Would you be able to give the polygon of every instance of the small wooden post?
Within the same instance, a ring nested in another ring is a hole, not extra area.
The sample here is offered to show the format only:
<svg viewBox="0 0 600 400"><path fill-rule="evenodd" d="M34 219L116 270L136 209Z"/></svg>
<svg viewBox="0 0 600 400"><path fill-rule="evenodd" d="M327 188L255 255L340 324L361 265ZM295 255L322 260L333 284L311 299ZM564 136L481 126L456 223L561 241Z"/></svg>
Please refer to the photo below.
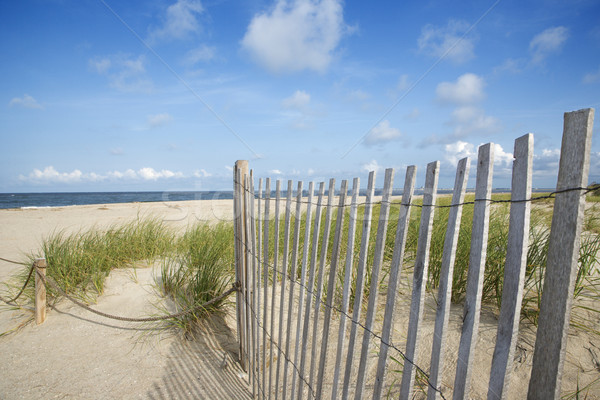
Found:
<svg viewBox="0 0 600 400"><path fill-rule="evenodd" d="M44 280L46 276L46 260L42 258L34 260L35 286L35 316L37 325L41 324L45 321L46 317L46 289Z"/></svg>
<svg viewBox="0 0 600 400"><path fill-rule="evenodd" d="M573 294L578 268L578 258L585 203L585 198L580 191L570 191L556 194L550 235L546 268L531 376L529 384L528 399L560 399L562 372L565 357ZM594 109L586 109L564 114L564 126L557 186L557 191L587 186L589 170L591 143L593 129Z"/></svg>

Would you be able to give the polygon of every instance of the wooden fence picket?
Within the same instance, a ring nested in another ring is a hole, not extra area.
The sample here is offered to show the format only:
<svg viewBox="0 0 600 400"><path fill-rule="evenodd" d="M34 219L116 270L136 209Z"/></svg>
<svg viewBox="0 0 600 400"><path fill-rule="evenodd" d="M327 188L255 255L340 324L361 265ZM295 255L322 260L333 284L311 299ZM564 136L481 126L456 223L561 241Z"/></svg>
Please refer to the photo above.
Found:
<svg viewBox="0 0 600 400"><path fill-rule="evenodd" d="M560 395L562 375L574 288L577 272L579 247L585 204L585 198L578 190L556 194L549 243L548 255L533 362L531 378L529 385L528 399L558 399ZM557 186L557 191L575 187L587 187L588 180L594 113L594 109L586 109L564 114L564 128Z"/></svg>
<svg viewBox="0 0 600 400"><path fill-rule="evenodd" d="M310 181L308 191L307 208L305 220L304 243L302 259L299 289L299 296L297 316L296 332L295 336L296 340L294 350L294 365L298 365L299 361L299 354L301 339L301 330L304 301L304 297L306 294L306 277L309 258L309 249L311 224L312 220L312 215L314 187L314 183ZM293 398L296 392L296 384L298 376L297 372L293 372L291 391L291 397Z"/></svg>
<svg viewBox="0 0 600 400"><path fill-rule="evenodd" d="M290 354L290 349L292 326L293 317L292 316L297 273L297 268L298 252L300 233L301 220L302 192L303 184L300 180L298 184L296 200L296 209L294 219L294 230L292 246L292 256L289 276L290 280L288 305L287 324L285 332L286 339L285 342L285 354ZM288 388L287 383L289 362L285 362L283 370L282 395L282 399L285 400L287 395Z"/></svg>
<svg viewBox="0 0 600 400"><path fill-rule="evenodd" d="M494 157L493 143L489 143L479 147L475 197L473 217L470 254L467 281L466 296L463 315L463 324L459 347L453 395L454 400L467 398L470 385L471 368L473 361L475 345L477 340L480 314L481 300L487 248L492 181Z"/></svg>
<svg viewBox="0 0 600 400"><path fill-rule="evenodd" d="M406 171L405 183L400 208L394 246L392 261L390 271L382 331L380 342L380 346L378 362L373 391L373 398L378 399L381 397L384 384L388 351L391 340L394 312L396 301L397 289L402 269L402 264L409 226L411 206L416 177L416 166L409 166Z"/></svg>
<svg viewBox="0 0 600 400"><path fill-rule="evenodd" d="M347 311L349 305L352 270L354 254L354 247L358 209L358 202L360 181L359 178L354 178L353 184L351 206L349 216L348 234L347 243L345 268L344 279L342 289L342 298L340 308L343 312ZM347 319L341 316L339 325L338 334L337 350L334 367L334 375L332 385L332 392L331 399L337 398L337 390L344 348L344 340L345 336Z"/></svg>
<svg viewBox="0 0 600 400"><path fill-rule="evenodd" d="M503 288L496 343L492 361L491 374L488 390L488 399L506 399L510 374L511 373L518 332L525 274L527 266L527 255L529 240L530 214L531 204L527 199L531 198L532 186L533 135L529 134L515 140L511 200L517 201L511 203L506 260L504 268Z"/></svg>
<svg viewBox="0 0 600 400"><path fill-rule="evenodd" d="M393 169L386 169L385 173L383 194L380 209L377 233L371 277L371 283L369 293L369 299L367 308L365 325L360 358L355 396L356 400L362 399L366 383L365 378L366 373L371 335L375 318L379 288L379 275L382 263L390 210L394 171Z"/></svg>
<svg viewBox="0 0 600 400"><path fill-rule="evenodd" d="M455 259L461 223L462 212L470 166L470 158L466 157L458 162L453 195L448 220L440 271L436 316L431 357L428 393L428 400L434 400L440 398L442 371L443 373L446 335L446 328L448 324L452 290L453 275Z"/></svg>
<svg viewBox="0 0 600 400"><path fill-rule="evenodd" d="M315 277L319 244L319 239L324 192L324 182L320 182L315 217L311 250L311 255L309 267L309 274L307 286L307 291L309 291L306 296L304 322L300 341L302 344L302 350L300 356L300 364L298 377L301 381L298 387L297 399L301 400L303 397L306 378L304 374L305 370L305 365L307 360L308 336L310 325L310 315L315 281Z"/></svg>
<svg viewBox="0 0 600 400"><path fill-rule="evenodd" d="M400 399L411 399L414 381L416 357L420 337L419 330L423 315L425 288L427 279L429 252L436 200L439 171L439 161L428 163L424 191L416 258L414 266L412 292L406 350L404 360L401 386Z"/></svg>
<svg viewBox="0 0 600 400"><path fill-rule="evenodd" d="M362 233L356 277L355 295L353 307L352 320L358 322L361 316L363 293L364 289L368 250L369 246L372 220L373 200L375 185L375 172L371 171L369 174L362 228ZM353 367L353 360L358 327L356 323L352 323L350 329L350 334L348 343L347 356L341 397L344 399L348 398L350 383Z"/></svg>

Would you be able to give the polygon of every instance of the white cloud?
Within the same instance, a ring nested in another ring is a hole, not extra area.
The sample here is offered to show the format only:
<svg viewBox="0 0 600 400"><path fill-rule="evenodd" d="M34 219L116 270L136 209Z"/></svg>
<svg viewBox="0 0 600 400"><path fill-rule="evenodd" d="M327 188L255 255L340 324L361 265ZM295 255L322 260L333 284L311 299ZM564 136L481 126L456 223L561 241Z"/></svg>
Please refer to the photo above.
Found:
<svg viewBox="0 0 600 400"><path fill-rule="evenodd" d="M277 175L281 175L284 173L280 170L278 169L274 169L269 171L269 174Z"/></svg>
<svg viewBox="0 0 600 400"><path fill-rule="evenodd" d="M109 82L109 86L117 90L124 92L149 92L152 88L152 82L145 76L146 70L145 66L146 60L144 55L137 56L137 58L122 54L118 54L112 56L99 59L90 59L89 64L98 74L107 76Z"/></svg>
<svg viewBox="0 0 600 400"><path fill-rule="evenodd" d="M507 58L501 65L497 66L493 69L494 74L500 74L505 72L507 73L516 74L521 72L523 68L523 59L517 59Z"/></svg>
<svg viewBox="0 0 600 400"><path fill-rule="evenodd" d="M402 136L401 132L397 129L390 126L390 122L388 120L384 120L373 128L367 135L364 140L365 145L369 146L374 145L381 145L400 139Z"/></svg>
<svg viewBox="0 0 600 400"><path fill-rule="evenodd" d="M123 155L123 149L119 147L114 148L110 149L110 154L113 155Z"/></svg>
<svg viewBox="0 0 600 400"><path fill-rule="evenodd" d="M301 90L297 90L292 96L286 98L282 101L282 105L284 108L301 110L306 108L310 102L310 95L306 92Z"/></svg>
<svg viewBox="0 0 600 400"><path fill-rule="evenodd" d="M340 0L279 0L272 10L254 16L241 43L243 48L247 50L257 62L273 72L293 72L307 69L322 72L326 70L331 62L335 51L342 37L348 30L343 20L343 6Z"/></svg>
<svg viewBox="0 0 600 400"><path fill-rule="evenodd" d="M377 172L381 169L381 167L376 160L371 160L371 161L362 165L363 169L364 170L368 172L374 171Z"/></svg>
<svg viewBox="0 0 600 400"><path fill-rule="evenodd" d="M409 88L410 84L409 79L407 74L402 74L398 81L397 88L399 91L403 91Z"/></svg>
<svg viewBox="0 0 600 400"><path fill-rule="evenodd" d="M437 100L443 103L461 105L477 103L485 97L483 89L484 85L483 79L475 74L471 73L462 74L455 82L443 82L439 84L436 89Z"/></svg>
<svg viewBox="0 0 600 400"><path fill-rule="evenodd" d="M452 113L452 118L449 124L455 127L454 132L455 137L462 137L474 134L490 134L498 131L500 126L500 121L495 117L486 115L484 110L480 108L472 106L464 106L455 109Z"/></svg>
<svg viewBox="0 0 600 400"><path fill-rule="evenodd" d="M541 154L534 154L533 171L533 175L540 177L558 177L558 172L560 156L560 149L556 148L557 149L543 149Z"/></svg>
<svg viewBox="0 0 600 400"><path fill-rule="evenodd" d="M167 113L159 113L161 114L156 114L148 116L147 121L148 124L150 128L156 128L165 125L171 121L173 119L171 115Z"/></svg>
<svg viewBox="0 0 600 400"><path fill-rule="evenodd" d="M103 74L107 72L110 68L112 64L111 60L108 58L104 58L100 59L90 60L89 61L90 66L96 70L99 74Z"/></svg>
<svg viewBox="0 0 600 400"><path fill-rule="evenodd" d="M444 148L444 158L451 164L455 166L459 160L466 157L470 157L471 161L475 161L477 157L477 153L475 150L475 145L464 141L459 140L453 143L446 144ZM501 167L504 169L511 169L514 156L510 153L505 152L501 145L493 142L494 154L494 165Z"/></svg>
<svg viewBox="0 0 600 400"><path fill-rule="evenodd" d="M444 158L452 165L456 166L459 160L466 157L471 157L472 160L476 155L475 150L474 152L475 147L473 144L459 140L453 143L446 144L444 148L445 152Z"/></svg>
<svg viewBox="0 0 600 400"><path fill-rule="evenodd" d="M196 170L193 175L194 177L199 178L211 177L213 175L204 169L199 169L201 170Z"/></svg>
<svg viewBox="0 0 600 400"><path fill-rule="evenodd" d="M189 65L193 65L202 62L207 62L211 60L215 57L216 49L213 47L205 45L202 45L198 47L191 50L186 53L185 58L185 63Z"/></svg>
<svg viewBox="0 0 600 400"><path fill-rule="evenodd" d="M23 94L25 95L21 98L16 97L10 100L9 105L10 106L19 106L32 109L43 109L43 106L38 103L33 97L27 94Z"/></svg>
<svg viewBox="0 0 600 400"><path fill-rule="evenodd" d="M494 143L494 164L500 166L507 168L512 168L512 164L514 159L513 154L505 152L500 144Z"/></svg>
<svg viewBox="0 0 600 400"><path fill-rule="evenodd" d="M200 25L195 17L202 12L203 8L199 0L178 0L176 3L171 5L167 8L163 26L151 33L151 37L165 40L176 39L185 39L191 34L200 31Z"/></svg>
<svg viewBox="0 0 600 400"><path fill-rule="evenodd" d="M474 38L468 34L464 37L470 26L466 21L450 20L446 27L436 27L430 24L422 28L421 35L418 40L419 50L434 57L443 57L456 64L461 64L474 58Z"/></svg>
<svg viewBox="0 0 600 400"><path fill-rule="evenodd" d="M155 180L165 178L180 178L184 175L180 172L173 172L169 170L164 169L160 171L157 171L150 167L144 167L137 172L138 176L145 180Z"/></svg>
<svg viewBox="0 0 600 400"><path fill-rule="evenodd" d="M175 172L165 169L158 171L149 167L145 167L138 170L128 169L124 172L118 171L112 171L105 174L100 174L95 172L83 173L80 169L75 169L70 172L59 172L52 166L46 166L43 170L35 169L27 175L20 175L19 180L26 181L37 184L60 183L78 183L103 181L108 179L113 180L152 180L176 178L183 178L184 174L180 172Z"/></svg>
<svg viewBox="0 0 600 400"><path fill-rule="evenodd" d="M532 56L532 61L534 64L539 63L546 59L550 54L558 52L567 39L568 37L568 29L562 26L549 28L538 34L531 40L529 47L530 52Z"/></svg>
<svg viewBox="0 0 600 400"><path fill-rule="evenodd" d="M585 75L583 79L583 83L590 84L598 82L600 82L600 66L596 72L589 73Z"/></svg>

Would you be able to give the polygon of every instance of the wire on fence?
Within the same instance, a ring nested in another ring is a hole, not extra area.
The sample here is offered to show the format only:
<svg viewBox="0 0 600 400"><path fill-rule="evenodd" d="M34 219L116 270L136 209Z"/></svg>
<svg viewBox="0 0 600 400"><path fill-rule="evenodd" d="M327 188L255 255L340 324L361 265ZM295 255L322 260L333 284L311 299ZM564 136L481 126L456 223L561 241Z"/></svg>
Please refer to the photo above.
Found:
<svg viewBox="0 0 600 400"><path fill-rule="evenodd" d="M440 394L442 399L446 400L446 398L440 389L436 388L429 380L429 375L418 365L406 356L405 353L392 343L388 343L382 340L382 337L365 326L359 321L354 320L348 313L335 306L330 306L317 297L316 293L313 290L303 283L292 279L290 274L285 274L280 270L270 264L262 260L260 261L269 267L281 277L285 277L290 280L291 283L297 284L302 287L319 302L319 304L329 308L345 317L350 321L363 329L376 339L381 341L381 343L398 352L402 357L405 360L415 367L422 374L427 377L427 385ZM287 362L291 363L298 372L299 378L305 381L309 389L313 390L313 397L315 397L313 389L308 384L305 379L301 376L297 367L279 347L278 345L271 340L284 356ZM240 241L243 245L250 253L252 257L258 259L257 255L251 252L250 248L236 235L235 239ZM263 328L266 334L271 338L271 335ZM251 312L255 311L250 307Z"/></svg>
<svg viewBox="0 0 600 400"><path fill-rule="evenodd" d="M571 192L576 191L581 191L581 197L600 189L600 186L594 185L588 187L576 187L563 189L554 191L542 196L535 196L528 199L515 200L509 199L495 199L491 198L475 199L471 201L467 201L460 203L445 205L425 205L417 203L404 203L391 201L387 202L383 201L378 201L370 204L394 204L421 208L425 207L442 208L449 208L467 205L473 205L477 202L485 201L493 204L496 203L515 203L532 202L550 199L554 198L556 194ZM243 190L255 198L263 200L267 198L253 193L246 187L242 186ZM294 196L291 200L292 203L296 203L317 205L317 202L299 201ZM357 203L357 206L363 206L367 205L367 202ZM348 203L340 206L344 208L350 207L352 205ZM334 207L341 207L338 205L334 205ZM239 184L236 180L235 184Z"/></svg>

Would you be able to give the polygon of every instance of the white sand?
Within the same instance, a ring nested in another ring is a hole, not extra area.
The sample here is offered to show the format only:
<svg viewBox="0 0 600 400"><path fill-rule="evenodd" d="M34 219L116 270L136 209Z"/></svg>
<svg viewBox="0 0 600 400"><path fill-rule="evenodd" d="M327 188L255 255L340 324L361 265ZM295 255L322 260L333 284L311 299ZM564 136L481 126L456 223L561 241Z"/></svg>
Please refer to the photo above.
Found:
<svg viewBox="0 0 600 400"><path fill-rule="evenodd" d="M49 310L46 322L38 326L32 323L13 333L0 337L0 399L94 399L249 398L248 383L240 377L241 369L233 360L237 358L237 341L234 319L216 316L207 325L206 334L194 340L186 340L172 334L157 334L140 328L140 324L108 320L85 311L65 300L54 310ZM232 218L232 200L102 205L20 210L0 210L0 257L23 261L23 254L37 251L42 238L55 231L74 232L94 226L106 226L134 219L138 215L156 215L175 228L184 228L198 220L213 221ZM111 273L104 293L93 307L108 313L126 316L147 316L155 312L152 304L159 300L155 292L151 267L132 270L121 270ZM29 312L12 311L0 310L0 333L15 329L32 316ZM22 267L0 261L0 282L5 282Z"/></svg>

